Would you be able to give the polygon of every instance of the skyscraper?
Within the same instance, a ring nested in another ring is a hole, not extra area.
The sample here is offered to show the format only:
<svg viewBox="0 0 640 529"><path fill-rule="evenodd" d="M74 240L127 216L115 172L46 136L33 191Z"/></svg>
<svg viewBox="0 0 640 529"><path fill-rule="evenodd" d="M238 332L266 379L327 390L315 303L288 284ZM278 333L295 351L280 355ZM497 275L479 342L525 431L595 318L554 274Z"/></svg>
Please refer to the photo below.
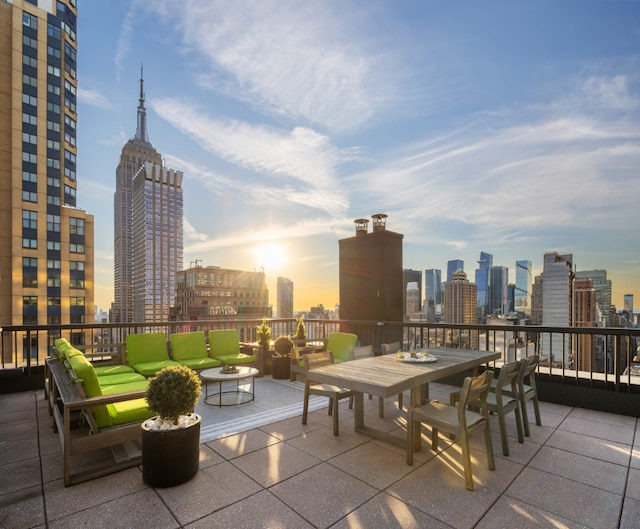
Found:
<svg viewBox="0 0 640 529"><path fill-rule="evenodd" d="M420 289L417 282L409 282L406 287L405 300L406 298L405 315L405 320L410 321L416 319L421 312L420 303Z"/></svg>
<svg viewBox="0 0 640 529"><path fill-rule="evenodd" d="M508 268L503 266L494 266L489 269L489 279L488 314L499 315L507 315L509 312L508 289Z"/></svg>
<svg viewBox="0 0 640 529"><path fill-rule="evenodd" d="M532 265L531 261L525 260L516 261L516 278L514 298L514 309L518 312L527 315L531 315L531 300L532 278Z"/></svg>
<svg viewBox="0 0 640 529"><path fill-rule="evenodd" d="M425 317L427 322L435 322L438 306L441 306L443 301L441 275L441 270L435 269L427 269L425 272L425 302L424 307Z"/></svg>
<svg viewBox="0 0 640 529"><path fill-rule="evenodd" d="M161 156L150 143L147 131L144 86L141 74L136 135L124 145L116 172L116 190L114 196L114 301L112 312L112 322L151 322L168 320L170 307L175 301L175 274L182 269L183 243L183 214L182 173L165 167Z"/></svg>
<svg viewBox="0 0 640 529"><path fill-rule="evenodd" d="M283 277L277 277L277 314L278 318L293 318L293 300L294 284L290 279Z"/></svg>
<svg viewBox="0 0 640 529"><path fill-rule="evenodd" d="M475 281L477 288L477 307L478 315L482 323L484 322L484 318L490 313L489 308L489 299L490 277L489 272L493 265L493 255L485 252L481 252L478 262L478 268L475 272Z"/></svg>
<svg viewBox="0 0 640 529"><path fill-rule="evenodd" d="M445 283L444 292L444 319L445 323L477 324L477 319L476 303L477 297L477 289L475 284L468 281L465 271L458 271L453 274L452 280ZM465 333L456 331L449 333L448 343L458 346L465 346L474 349L478 348L479 340L477 332Z"/></svg>
<svg viewBox="0 0 640 529"><path fill-rule="evenodd" d="M591 279L576 279L574 283L573 324L577 327L596 327L596 293ZM594 355L594 337L589 335L579 335L576 337L575 350L575 358L577 365L571 366L582 371L591 371L593 366L596 362Z"/></svg>
<svg viewBox="0 0 640 529"><path fill-rule="evenodd" d="M542 326L572 326L572 315L573 282L574 276L572 268L573 259L571 254L561 255L556 252L551 252L544 255L542 299L543 316L542 321ZM556 334L543 333L542 353L549 356L549 361L558 362L564 359L565 365L569 366L571 362L572 350L571 338Z"/></svg>
<svg viewBox="0 0 640 529"><path fill-rule="evenodd" d="M464 261L459 259L454 260L447 261L447 282L452 281L453 273L457 271L464 271Z"/></svg>
<svg viewBox="0 0 640 529"><path fill-rule="evenodd" d="M76 204L77 176L76 170L77 78L76 1L38 2L15 1L0 3L0 227L0 324L63 324L93 322L94 302L94 218ZM24 355L48 355L48 344L42 340L38 343L24 344ZM93 338L74 331L70 339L79 344Z"/></svg>
<svg viewBox="0 0 640 529"><path fill-rule="evenodd" d="M422 312L422 270L403 269L403 307L405 317L409 317L409 306L407 298L408 287L409 283L416 283L418 290L417 294L412 291L412 298L411 311L413 315L417 312ZM414 306L416 302L418 306Z"/></svg>
<svg viewBox="0 0 640 529"><path fill-rule="evenodd" d="M607 279L607 271L602 269L596 270L575 271L575 279L591 279L595 291L596 303L599 314L597 320L599 325L605 327L611 327L612 286L611 280Z"/></svg>

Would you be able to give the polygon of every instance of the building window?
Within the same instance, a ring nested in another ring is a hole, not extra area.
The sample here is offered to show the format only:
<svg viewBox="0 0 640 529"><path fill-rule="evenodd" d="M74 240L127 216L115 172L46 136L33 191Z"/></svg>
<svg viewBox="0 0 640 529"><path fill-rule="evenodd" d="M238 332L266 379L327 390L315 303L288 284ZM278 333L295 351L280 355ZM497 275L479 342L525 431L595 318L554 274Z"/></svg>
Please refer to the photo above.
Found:
<svg viewBox="0 0 640 529"><path fill-rule="evenodd" d="M36 306L37 308L38 301L38 297L36 296L23 296L23 306Z"/></svg>
<svg viewBox="0 0 640 529"><path fill-rule="evenodd" d="M70 281L70 288L80 289L84 289L85 287L85 280L83 279L75 279L71 278Z"/></svg>
<svg viewBox="0 0 640 529"><path fill-rule="evenodd" d="M85 265L84 261L70 261L70 270L84 271L85 269Z"/></svg>
<svg viewBox="0 0 640 529"><path fill-rule="evenodd" d="M23 190L22 195L22 200L24 201L36 203L37 201L37 193Z"/></svg>
<svg viewBox="0 0 640 529"><path fill-rule="evenodd" d="M70 217L70 234L84 235L84 219ZM67 187L65 185L65 193Z"/></svg>
<svg viewBox="0 0 640 529"><path fill-rule="evenodd" d="M61 216L57 215L48 214L47 217L47 231L56 232L60 232L60 217Z"/></svg>
<svg viewBox="0 0 640 529"><path fill-rule="evenodd" d="M85 306L85 297L72 297L74 296L70 297L70 305L73 306Z"/></svg>
<svg viewBox="0 0 640 529"><path fill-rule="evenodd" d="M22 174L22 178L23 182L37 183L37 177L36 173L31 172L27 171L23 171Z"/></svg>
<svg viewBox="0 0 640 529"><path fill-rule="evenodd" d="M79 244L71 243L70 246L70 252L73 253L79 253L84 254L85 252L85 245L83 244Z"/></svg>
<svg viewBox="0 0 640 529"><path fill-rule="evenodd" d="M58 251L62 250L61 249L61 243L58 241L49 241L51 240L47 241L47 250Z"/></svg>
<svg viewBox="0 0 640 529"><path fill-rule="evenodd" d="M23 271L23 287L34 288L38 286L37 269L37 258L23 257L22 261Z"/></svg>
<svg viewBox="0 0 640 529"><path fill-rule="evenodd" d="M47 286L50 287L59 287L61 286L61 282L60 278L49 277L47 280Z"/></svg>
<svg viewBox="0 0 640 529"><path fill-rule="evenodd" d="M60 269L60 260L48 260L47 263L47 268L50 269Z"/></svg>
<svg viewBox="0 0 640 529"><path fill-rule="evenodd" d="M61 304L61 298L59 297L51 297L47 298L47 305L50 306L60 306Z"/></svg>
<svg viewBox="0 0 640 529"><path fill-rule="evenodd" d="M28 229L37 229L37 211L23 210L22 215L23 220L22 227Z"/></svg>
<svg viewBox="0 0 640 529"><path fill-rule="evenodd" d="M22 158L23 162L31 163L36 164L37 162L37 154L33 153L23 152L22 154Z"/></svg>

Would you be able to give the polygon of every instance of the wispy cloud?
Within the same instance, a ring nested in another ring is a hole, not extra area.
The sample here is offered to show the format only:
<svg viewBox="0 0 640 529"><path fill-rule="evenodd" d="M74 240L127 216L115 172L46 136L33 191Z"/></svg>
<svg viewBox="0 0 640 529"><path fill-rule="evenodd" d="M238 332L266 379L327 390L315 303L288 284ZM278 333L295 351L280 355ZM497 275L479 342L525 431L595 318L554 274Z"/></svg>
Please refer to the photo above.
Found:
<svg viewBox="0 0 640 529"><path fill-rule="evenodd" d="M309 205L308 194L314 195L313 207L327 212L333 216L342 216L348 207L348 198L337 184L336 171L338 166L356 157L356 150L336 148L328 137L306 127L295 127L291 131L262 125L254 125L236 120L215 120L200 109L186 102L170 99L152 100L152 105L157 114L197 142L201 147L222 159L253 172L253 176L248 174L242 185L246 188L248 179L254 179L256 195L268 201L270 196L279 197L279 203L283 202L283 196L291 203ZM201 171L200 175L206 179L220 180L220 176ZM234 186L233 180L225 179L225 186ZM257 178L256 173L262 176Z"/></svg>
<svg viewBox="0 0 640 529"><path fill-rule="evenodd" d="M336 130L352 129L366 122L381 108L397 97L400 85L394 86L396 63L380 51L367 49L367 39L361 38L363 19L346 4L339 9L333 3L286 0L252 2L188 1L179 3L155 2L147 7L176 20L182 32L184 44L188 51L203 55L205 68L200 68L196 75L202 84L250 104L258 110L313 123Z"/></svg>
<svg viewBox="0 0 640 529"><path fill-rule="evenodd" d="M98 90L94 88L90 88L78 87L78 99L82 102L94 107L101 108L105 109L111 106L107 97L103 93Z"/></svg>
<svg viewBox="0 0 640 529"><path fill-rule="evenodd" d="M122 71L122 66L125 59L129 53L131 45L132 36L134 28L136 13L137 9L136 2L131 3L127 12L122 22L118 39L114 61L116 73L116 78L119 82Z"/></svg>

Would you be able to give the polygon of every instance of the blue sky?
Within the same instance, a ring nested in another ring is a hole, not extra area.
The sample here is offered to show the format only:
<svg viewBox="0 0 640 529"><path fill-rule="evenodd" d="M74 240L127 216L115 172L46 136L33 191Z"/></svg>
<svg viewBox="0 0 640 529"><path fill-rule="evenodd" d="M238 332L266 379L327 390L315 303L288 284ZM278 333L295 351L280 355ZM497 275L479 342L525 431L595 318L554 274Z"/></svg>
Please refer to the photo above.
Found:
<svg viewBox="0 0 640 529"><path fill-rule="evenodd" d="M326 0L195 1L79 0L78 205L95 215L96 304L107 309L113 298L113 198L116 169L123 144L135 134L140 71L143 62L149 137L169 167L184 172L185 268L192 262L248 270L264 267L275 305L275 280L280 274L295 281L295 310L321 303L331 309L338 301L338 240L355 235L353 219L388 213L387 229L404 234L403 257L405 269L446 268L447 260L463 259L471 281L481 250L493 254L495 264L515 269L515 260L531 259L536 273L541 272L544 252L572 253L577 270L604 268L613 282L613 302L620 308L625 292L640 296L640 239L637 225L640 190L640 1L456 1Z"/></svg>

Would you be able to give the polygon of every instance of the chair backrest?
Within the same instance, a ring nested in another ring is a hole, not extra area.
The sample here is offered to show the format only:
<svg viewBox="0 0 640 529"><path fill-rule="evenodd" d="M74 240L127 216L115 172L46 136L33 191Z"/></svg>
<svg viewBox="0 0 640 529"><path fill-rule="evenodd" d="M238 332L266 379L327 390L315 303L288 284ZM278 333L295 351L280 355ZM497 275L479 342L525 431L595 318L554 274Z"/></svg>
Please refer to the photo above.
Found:
<svg viewBox="0 0 640 529"><path fill-rule="evenodd" d="M302 356L305 370L310 370L327 365L333 364L334 360L332 352L328 351L324 351L326 352L309 353Z"/></svg>
<svg viewBox="0 0 640 529"><path fill-rule="evenodd" d="M192 332L176 333L170 335L171 352L174 360L178 361L187 359L206 358L207 354L205 335L204 331L194 331Z"/></svg>
<svg viewBox="0 0 640 529"><path fill-rule="evenodd" d="M466 423L465 418L465 410L469 402L479 400L481 409L485 415L487 411L486 404L487 396L490 388L494 373L490 370L486 370L482 374L475 377L465 377L460 396L460 400L458 406L458 415L462 424Z"/></svg>
<svg viewBox="0 0 640 529"><path fill-rule="evenodd" d="M127 361L130 366L150 362L156 362L168 359L168 353L166 335L160 331L156 333L144 333L127 335L126 340L126 347Z"/></svg>
<svg viewBox="0 0 640 529"><path fill-rule="evenodd" d="M501 367L500 372L495 385L495 390L497 395L500 395L505 387L509 386L508 391L516 391L516 384L518 380L520 372L521 362L519 361L515 361L510 363L505 364Z"/></svg>
<svg viewBox="0 0 640 529"><path fill-rule="evenodd" d="M350 360L356 360L361 358L374 357L373 345L368 345L366 346L354 347L350 349Z"/></svg>
<svg viewBox="0 0 640 529"><path fill-rule="evenodd" d="M521 360L520 371L518 375L518 383L523 384L528 377L530 384L528 385L535 386L535 379L533 379L533 374L534 374L539 362L539 355L531 355Z"/></svg>
<svg viewBox="0 0 640 529"><path fill-rule="evenodd" d="M341 361L346 361L350 360L349 350L357 345L357 336L356 334L341 332L334 332L329 335L327 342L326 350L333 353L334 360Z"/></svg>
<svg viewBox="0 0 640 529"><path fill-rule="evenodd" d="M400 351L401 349L400 342L393 342L389 343L385 343L381 344L382 353L383 355L390 354L394 354Z"/></svg>
<svg viewBox="0 0 640 529"><path fill-rule="evenodd" d="M98 378L92 365L83 354L75 355L69 358L69 362L75 374L80 380L82 388L86 397L96 397L102 395L102 390L100 386ZM106 405L98 405L90 409L98 428L108 427L113 424Z"/></svg>
<svg viewBox="0 0 640 529"><path fill-rule="evenodd" d="M214 358L225 355L240 354L240 349L239 338L237 329L223 329L221 330L212 330L208 333L210 348L210 356Z"/></svg>

